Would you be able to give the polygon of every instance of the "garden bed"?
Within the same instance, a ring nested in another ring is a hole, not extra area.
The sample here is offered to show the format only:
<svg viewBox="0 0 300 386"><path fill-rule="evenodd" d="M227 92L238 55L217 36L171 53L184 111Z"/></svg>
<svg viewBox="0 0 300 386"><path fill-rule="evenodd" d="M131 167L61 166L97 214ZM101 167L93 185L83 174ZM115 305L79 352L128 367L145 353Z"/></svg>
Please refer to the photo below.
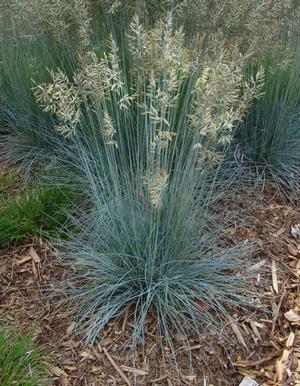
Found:
<svg viewBox="0 0 300 386"><path fill-rule="evenodd" d="M68 281L71 274L70 267L66 268L50 245L36 240L22 245L1 250L0 284L2 291L0 301L1 319L13 324L18 323L22 329L27 330L36 324L38 338L37 343L46 345L50 354L46 361L51 363L50 373L53 385L130 385L134 373L137 378L137 385L239 385L244 376L248 376L262 385L300 385L300 323L296 319L300 309L299 284L300 264L298 242L291 234L291 226L300 223L300 213L291 206L283 203L271 189L250 205L243 193L237 194L234 200L229 201L237 207L249 206L242 226L236 229L232 227L226 230L238 242L249 240L261 241L260 251L255 258L254 264L262 268L259 280L264 283L264 291L260 299L267 313L255 312L245 320L242 315L233 315L237 321L238 331L230 325L226 330L230 340L212 334L200 343L191 339L193 370L189 369L188 355L182 349L179 337L175 337L176 343L178 371L171 359L171 355L167 348L162 356L155 332L154 321L150 317L146 345L140 348L137 365L133 369L130 350L126 344L132 326L129 313L120 321L110 323L101 336L92 347L85 346L82 335L76 335L74 329L74 320L67 316L62 304L65 298L59 288L68 286ZM151 334L151 322L154 326Z"/></svg>
<svg viewBox="0 0 300 386"><path fill-rule="evenodd" d="M150 0L54 0L46 3L36 0L0 1L0 386L86 385L169 386L181 385L218 386L300 386L300 304L299 289L300 267L300 51L299 39L300 5L293 0Z"/></svg>

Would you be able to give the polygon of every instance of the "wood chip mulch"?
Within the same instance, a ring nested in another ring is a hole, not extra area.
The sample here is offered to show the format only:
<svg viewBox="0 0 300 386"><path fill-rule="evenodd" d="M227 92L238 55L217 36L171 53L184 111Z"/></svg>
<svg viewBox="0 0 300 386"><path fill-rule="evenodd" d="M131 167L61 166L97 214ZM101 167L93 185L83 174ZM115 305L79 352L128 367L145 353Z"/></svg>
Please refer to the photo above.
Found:
<svg viewBox="0 0 300 386"><path fill-rule="evenodd" d="M260 268L257 280L263 290L259 299L267 312L254 311L250 316L235 315L238 323L229 326L227 332L233 338L228 342L213 334L208 335L206 341L198 342L191 339L193 368L190 368L187 355L182 349L179 338L176 348L178 355L178 369L174 364L166 347L162 357L155 334L149 329L147 344L140 350L135 368L133 367L129 349L125 346L131 326L130 318L126 317L121 321L108 325L101 338L93 347L86 347L82 336L75 334L74 320L66 314L66 309L61 304L65 296L60 292L53 291L63 283L68 283L69 273L49 246L39 241L0 250L0 322L16 324L25 330L34 326L37 331L37 343L48 346L50 367L51 385L86 385L91 386L128 385L135 385L164 386L191 385L212 386L256 386L300 386L300 227L297 235L297 226L300 222L300 212L287 203L283 203L274 190L271 189L249 206L252 197L245 198L245 193L238 193L231 201L240 209L244 207L245 211L243 223L226 229L233 241L240 242L255 240L261 246L253 264L253 269Z"/></svg>

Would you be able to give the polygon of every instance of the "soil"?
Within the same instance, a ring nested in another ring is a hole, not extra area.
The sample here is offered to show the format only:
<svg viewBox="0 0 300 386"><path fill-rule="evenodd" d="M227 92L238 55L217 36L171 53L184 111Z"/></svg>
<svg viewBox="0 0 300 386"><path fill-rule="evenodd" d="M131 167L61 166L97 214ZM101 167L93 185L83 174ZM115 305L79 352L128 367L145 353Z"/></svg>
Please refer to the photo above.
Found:
<svg viewBox="0 0 300 386"><path fill-rule="evenodd" d="M165 385L238 386L246 376L265 386L277 385L300 386L300 281L300 240L292 236L291 227L300 223L300 212L277 195L276 191L271 188L258 196L250 191L236 193L226 201L225 205L243 212L243 220L225 230L227 237L237 243L253 241L259 246L254 256L252 269L257 271L256 281L248 284L261 288L257 301L264 307L264 311L254 311L249 314L235 314L236 323L226 327L224 337L210 333L199 343L191 337L192 357L192 369L179 337L176 342L177 368L167 348L161 353L155 332L151 330L152 320L148 321L149 327L145 345L139 349L137 363L133 369L130 347L126 345L131 328L130 314L121 320L110 324L92 347L85 346L84 336L77 334L72 313L66 312L65 297L62 291L55 291L62 283L68 287L72 268L65 267L51 245L35 239L25 244L0 250L1 263L0 270L0 321L18 325L20 329L28 330L34 326L37 333L36 344L46 345L48 353L47 362L51 363L49 374L49 385L86 385L90 386L133 385L135 380L137 385L161 386Z"/></svg>

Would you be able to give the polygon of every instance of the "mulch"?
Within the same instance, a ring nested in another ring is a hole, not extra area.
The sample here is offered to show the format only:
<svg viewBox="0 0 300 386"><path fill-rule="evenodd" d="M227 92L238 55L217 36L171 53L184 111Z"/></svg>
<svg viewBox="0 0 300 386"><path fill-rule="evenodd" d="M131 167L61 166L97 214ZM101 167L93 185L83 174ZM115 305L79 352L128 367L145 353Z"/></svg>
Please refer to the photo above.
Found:
<svg viewBox="0 0 300 386"><path fill-rule="evenodd" d="M198 342L191 337L192 357L192 368L179 336L176 342L177 368L167 347L162 352L150 317L147 322L149 326L145 345L139 348L135 367L132 361L128 339L132 327L130 315L126 315L123 319L109 324L97 342L91 347L86 346L82 334L77 334L73 318L66 311L64 293L55 289L69 285L70 274L51 246L38 240L21 245L0 250L0 323L18 324L19 328L27 330L33 326L37 332L36 343L45 345L49 353L47 360L51 365L49 372L51 380L49 384L66 386L71 385L133 385L134 378L137 385L166 386L188 385L239 386L244 379L243 385L256 385L251 380L265 386L300 386L300 238L292 227L300 223L300 212L278 196L275 190L270 188L259 196L250 191L236 193L226 201L226 205L243 213L243 222L238 221L224 231L235 242L255 241L259 249L253 260L252 269L257 271L256 283L248 283L260 287L259 299L265 311L255 311L246 315L234 315L238 323L227 326L226 330L229 340L209 332L203 341Z"/></svg>

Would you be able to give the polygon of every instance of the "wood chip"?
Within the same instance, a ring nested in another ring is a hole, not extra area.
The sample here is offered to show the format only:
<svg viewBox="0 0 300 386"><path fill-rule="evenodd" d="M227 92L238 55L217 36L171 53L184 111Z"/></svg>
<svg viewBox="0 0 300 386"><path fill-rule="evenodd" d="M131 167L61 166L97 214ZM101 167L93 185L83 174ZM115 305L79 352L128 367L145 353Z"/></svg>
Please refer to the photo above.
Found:
<svg viewBox="0 0 300 386"><path fill-rule="evenodd" d="M261 327L262 325L252 320L249 320L250 325L256 337L260 340L262 339L257 327Z"/></svg>
<svg viewBox="0 0 300 386"><path fill-rule="evenodd" d="M16 265L20 266L21 265L27 262L32 260L32 256L26 256L22 258L17 260L16 263Z"/></svg>
<svg viewBox="0 0 300 386"><path fill-rule="evenodd" d="M291 227L291 233L294 238L296 238L296 239L300 237L300 224L296 224L292 226Z"/></svg>
<svg viewBox="0 0 300 386"><path fill-rule="evenodd" d="M68 377L68 376L65 372L65 371L58 367L55 366L50 368L50 372L55 376L59 377L63 376L64 377Z"/></svg>
<svg viewBox="0 0 300 386"><path fill-rule="evenodd" d="M272 264L272 269L271 267L272 273L272 281L273 287L277 295L278 293L278 287L277 274L277 270L275 261L273 259Z"/></svg>
<svg viewBox="0 0 300 386"><path fill-rule="evenodd" d="M125 316L124 314L124 319L122 325L122 332L125 332L127 323L128 322L129 314L129 307L126 311Z"/></svg>
<svg viewBox="0 0 300 386"><path fill-rule="evenodd" d="M259 366L266 362L267 362L278 356L282 354L282 352L280 349L279 351L273 352L271 353L267 356L255 361L247 361L237 362L233 363L235 366L243 368L249 368Z"/></svg>
<svg viewBox="0 0 300 386"><path fill-rule="evenodd" d="M287 247L290 254L295 257L298 256L299 252L297 248L290 244L288 244Z"/></svg>
<svg viewBox="0 0 300 386"><path fill-rule="evenodd" d="M37 281L39 278L38 272L34 261L35 260L32 260L32 271L35 278Z"/></svg>
<svg viewBox="0 0 300 386"><path fill-rule="evenodd" d="M106 356L109 361L115 369L127 384L129 386L131 386L131 382L130 381L127 377L126 375L111 356L108 351L104 346L102 349Z"/></svg>
<svg viewBox="0 0 300 386"><path fill-rule="evenodd" d="M103 338L100 343L101 345L101 347L106 347L112 344L113 342L114 344L114 339L113 339L109 337L105 338Z"/></svg>
<svg viewBox="0 0 300 386"><path fill-rule="evenodd" d="M281 359L281 362L286 363L288 361L290 353L288 350L284 349Z"/></svg>
<svg viewBox="0 0 300 386"><path fill-rule="evenodd" d="M163 375L160 377L155 379L151 379L150 382L156 384L158 382L164 381L168 376L166 373L165 375Z"/></svg>
<svg viewBox="0 0 300 386"><path fill-rule="evenodd" d="M68 378L67 377L63 377L61 380L62 382L62 386L69 386L70 384L70 382Z"/></svg>
<svg viewBox="0 0 300 386"><path fill-rule="evenodd" d="M35 249L32 247L30 247L30 251L29 253L32 258L33 259L36 264L37 262L37 264L41 262L41 260Z"/></svg>
<svg viewBox="0 0 300 386"><path fill-rule="evenodd" d="M196 380L196 376L194 375L186 375L182 374L181 377L185 380L190 381L188 382L193 382L193 384Z"/></svg>
<svg viewBox="0 0 300 386"><path fill-rule="evenodd" d="M298 322L300 321L300 317L299 313L298 313L293 310L289 310L288 312L284 313L285 318L289 321L292 322Z"/></svg>
<svg viewBox="0 0 300 386"><path fill-rule="evenodd" d="M286 347L288 348L293 346L295 335L292 331L289 335L289 336L286 343Z"/></svg>
<svg viewBox="0 0 300 386"><path fill-rule="evenodd" d="M246 348L247 348L247 346L238 326L237 326L233 321L230 325L234 333L241 344Z"/></svg>
<svg viewBox="0 0 300 386"><path fill-rule="evenodd" d="M281 227L276 233L277 236L279 236L283 234L286 230L286 228L285 227Z"/></svg>
<svg viewBox="0 0 300 386"><path fill-rule="evenodd" d="M79 355L83 358L85 359L89 359L94 360L96 359L94 355L90 352L86 351L82 351Z"/></svg>
<svg viewBox="0 0 300 386"><path fill-rule="evenodd" d="M276 378L277 382L281 384L282 383L285 370L283 365L281 361L277 361L276 364Z"/></svg>
<svg viewBox="0 0 300 386"><path fill-rule="evenodd" d="M241 383L240 382L239 386L259 386L259 385L256 381L252 379L247 376L245 376Z"/></svg>
<svg viewBox="0 0 300 386"><path fill-rule="evenodd" d="M247 272L257 271L258 270L265 265L266 261L265 259L261 261L260 262L253 265L247 268L246 271Z"/></svg>
<svg viewBox="0 0 300 386"><path fill-rule="evenodd" d="M66 331L67 335L70 335L73 331L75 327L75 322L72 322L68 327Z"/></svg>
<svg viewBox="0 0 300 386"><path fill-rule="evenodd" d="M276 324L279 314L282 304L287 292L285 288L282 294L278 304L274 312L272 322L272 327L270 336L272 337L273 336L275 332ZM285 282L283 286L284 289L287 283Z"/></svg>
<svg viewBox="0 0 300 386"><path fill-rule="evenodd" d="M72 371L76 371L77 369L77 367L76 366L64 365L64 368L67 370Z"/></svg>
<svg viewBox="0 0 300 386"><path fill-rule="evenodd" d="M104 368L100 367L93 366L91 369L91 373L97 375L102 373L103 369Z"/></svg>
<svg viewBox="0 0 300 386"><path fill-rule="evenodd" d="M123 371L133 373L140 376L143 376L148 374L148 372L140 369L137 369L130 367L122 365L120 367Z"/></svg>

